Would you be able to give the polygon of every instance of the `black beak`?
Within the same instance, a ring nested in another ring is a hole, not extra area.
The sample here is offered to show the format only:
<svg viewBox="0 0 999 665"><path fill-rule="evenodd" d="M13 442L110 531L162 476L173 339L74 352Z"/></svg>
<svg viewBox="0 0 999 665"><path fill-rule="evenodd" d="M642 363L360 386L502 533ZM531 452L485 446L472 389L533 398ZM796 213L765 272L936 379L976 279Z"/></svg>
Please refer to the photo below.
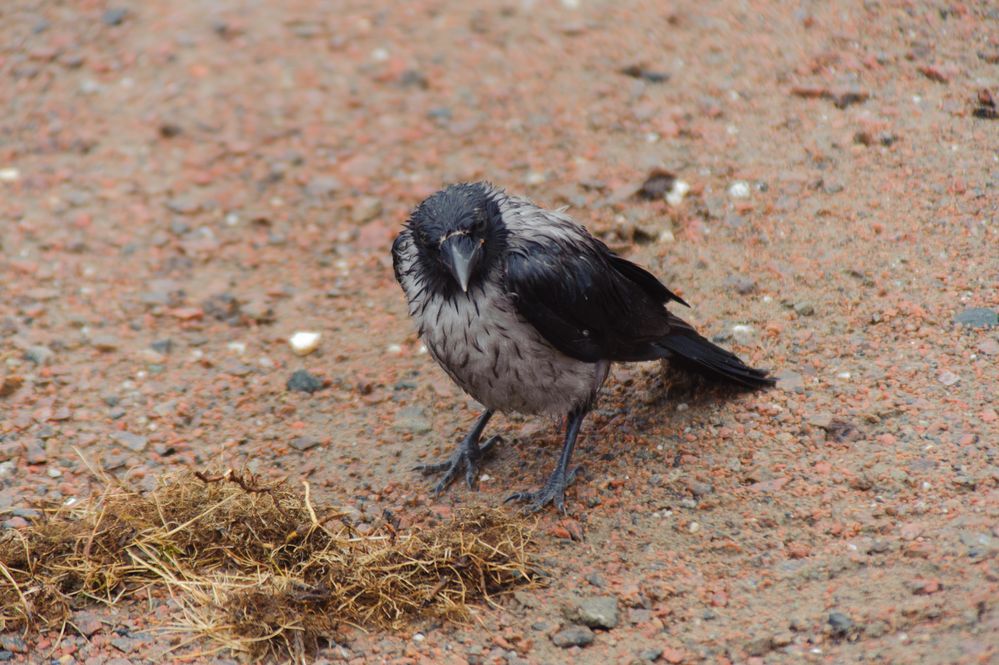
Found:
<svg viewBox="0 0 999 665"><path fill-rule="evenodd" d="M467 292L470 279L481 257L482 252L480 243L465 235L456 235L447 239L440 247L441 257L460 286L463 292Z"/></svg>

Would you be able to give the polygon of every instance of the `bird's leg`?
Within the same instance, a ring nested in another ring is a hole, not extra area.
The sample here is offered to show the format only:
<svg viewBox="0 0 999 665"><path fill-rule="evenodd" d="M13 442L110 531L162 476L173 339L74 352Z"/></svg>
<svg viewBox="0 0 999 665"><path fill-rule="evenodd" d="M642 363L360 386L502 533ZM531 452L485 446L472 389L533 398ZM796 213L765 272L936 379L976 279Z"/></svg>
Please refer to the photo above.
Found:
<svg viewBox="0 0 999 665"><path fill-rule="evenodd" d="M414 469L420 471L425 475L444 472L443 476L433 489L435 495L440 495L458 476L463 468L465 472L465 478L469 488L474 488L478 474L480 461L496 444L502 441L501 437L493 436L480 446L479 441L486 426L494 412L487 409L479 418L473 428L462 440L453 454L445 461L438 463L417 465Z"/></svg>
<svg viewBox="0 0 999 665"><path fill-rule="evenodd" d="M573 468L570 472L568 468L578 434L587 410L580 409L569 414L566 436L557 466L542 488L536 491L528 491L518 492L508 497L505 501L522 501L527 503L526 512L537 512L549 504L553 504L558 511L565 514L565 489L576 477L579 467Z"/></svg>

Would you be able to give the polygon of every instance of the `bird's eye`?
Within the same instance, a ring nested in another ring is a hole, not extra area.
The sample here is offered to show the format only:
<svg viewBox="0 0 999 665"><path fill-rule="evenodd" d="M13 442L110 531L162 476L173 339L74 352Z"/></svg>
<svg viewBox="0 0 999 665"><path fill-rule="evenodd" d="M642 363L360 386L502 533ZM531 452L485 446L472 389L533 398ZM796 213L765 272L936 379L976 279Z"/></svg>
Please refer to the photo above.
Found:
<svg viewBox="0 0 999 665"><path fill-rule="evenodd" d="M487 218L483 215L477 215L473 220L472 224L471 229L475 234L482 234L486 232L487 226Z"/></svg>

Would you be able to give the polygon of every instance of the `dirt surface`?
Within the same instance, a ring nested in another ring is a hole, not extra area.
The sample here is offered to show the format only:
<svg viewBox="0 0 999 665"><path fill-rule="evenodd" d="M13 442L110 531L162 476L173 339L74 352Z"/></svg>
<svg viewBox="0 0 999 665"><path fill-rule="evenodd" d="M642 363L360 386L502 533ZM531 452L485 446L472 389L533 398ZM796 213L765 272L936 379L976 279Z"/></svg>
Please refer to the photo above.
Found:
<svg viewBox="0 0 999 665"><path fill-rule="evenodd" d="M552 576L550 587L519 592L499 609L480 608L469 626L420 625L403 634L354 631L319 655L327 661L453 663L811 662L986 663L999 658L999 414L999 287L999 128L989 94L999 96L999 13L991 2L625 2L589 0L485 2L195 1L125 3L5 1L0 8L0 523L19 529L37 517L34 502L86 496L96 485L88 464L149 487L171 467L248 467L266 477L307 478L320 501L342 505L367 529L389 508L406 525L432 524L469 502L497 505L509 493L542 482L561 444L554 422L503 416L490 429L506 437L475 494L462 486L436 501L411 466L443 455L472 423L477 409L421 351L390 268L389 242L413 205L446 182L485 178L550 207L562 205L614 247L652 269L694 306L684 317L782 379L775 390L730 398L671 385L657 364L617 367L577 449L586 473L569 492L570 518L545 513L538 524L538 550ZM170 598L153 591L143 601L82 611L66 634L0 635L0 660L40 663L228 662L229 655L161 628L180 620ZM665 169L692 187L682 203L634 195L655 168ZM287 345L291 333L321 331L319 350L300 358ZM323 384L315 393L289 390L287 381L302 368ZM603 628L573 628L580 602Z"/></svg>

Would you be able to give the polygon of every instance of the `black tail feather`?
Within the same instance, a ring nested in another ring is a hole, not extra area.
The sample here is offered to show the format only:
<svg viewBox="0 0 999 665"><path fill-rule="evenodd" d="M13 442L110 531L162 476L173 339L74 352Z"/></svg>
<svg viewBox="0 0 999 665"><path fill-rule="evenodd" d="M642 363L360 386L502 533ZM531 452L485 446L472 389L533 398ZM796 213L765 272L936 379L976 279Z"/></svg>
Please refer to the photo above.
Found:
<svg viewBox="0 0 999 665"><path fill-rule="evenodd" d="M757 389L771 386L777 383L775 379L767 376L767 371L750 367L732 353L714 344L688 326L656 341L655 345L665 351L664 355L671 363L704 376L727 383L733 383L749 389Z"/></svg>

